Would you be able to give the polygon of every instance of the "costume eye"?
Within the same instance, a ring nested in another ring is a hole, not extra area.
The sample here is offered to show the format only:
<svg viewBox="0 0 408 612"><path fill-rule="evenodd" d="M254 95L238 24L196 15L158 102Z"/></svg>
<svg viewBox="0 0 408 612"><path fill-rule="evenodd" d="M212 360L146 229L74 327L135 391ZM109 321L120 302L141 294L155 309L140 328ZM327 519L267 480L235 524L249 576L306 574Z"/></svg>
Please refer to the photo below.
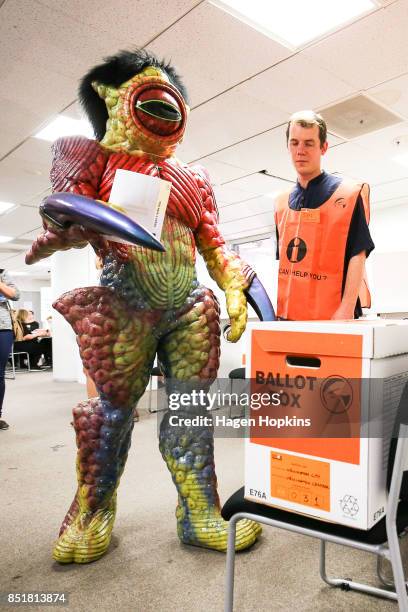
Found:
<svg viewBox="0 0 408 612"><path fill-rule="evenodd" d="M176 108L172 105L164 101L158 100L153 100L143 101L137 100L136 104L136 108L141 111L151 116L169 121L179 122L182 118L181 112Z"/></svg>
<svg viewBox="0 0 408 612"><path fill-rule="evenodd" d="M143 90L134 100L134 109L136 117L141 124L152 133L163 136L170 135L178 131L183 122L183 118L182 111L176 97L166 90L159 87L154 87Z"/></svg>

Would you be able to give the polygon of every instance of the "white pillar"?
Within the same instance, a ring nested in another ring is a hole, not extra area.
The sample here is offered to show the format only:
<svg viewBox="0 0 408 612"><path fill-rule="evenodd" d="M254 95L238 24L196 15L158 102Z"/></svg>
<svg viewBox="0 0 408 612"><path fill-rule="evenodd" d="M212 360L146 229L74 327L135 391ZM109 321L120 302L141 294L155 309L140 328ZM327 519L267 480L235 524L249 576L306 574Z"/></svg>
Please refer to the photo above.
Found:
<svg viewBox="0 0 408 612"><path fill-rule="evenodd" d="M90 246L84 249L73 249L55 253L51 259L51 283L52 301L54 301L65 292L75 288L99 285L95 264L95 253ZM70 325L60 314L54 310L52 315L53 341L53 376L55 381L75 381L85 383L85 378L82 371L82 364L79 356L79 352L74 333Z"/></svg>

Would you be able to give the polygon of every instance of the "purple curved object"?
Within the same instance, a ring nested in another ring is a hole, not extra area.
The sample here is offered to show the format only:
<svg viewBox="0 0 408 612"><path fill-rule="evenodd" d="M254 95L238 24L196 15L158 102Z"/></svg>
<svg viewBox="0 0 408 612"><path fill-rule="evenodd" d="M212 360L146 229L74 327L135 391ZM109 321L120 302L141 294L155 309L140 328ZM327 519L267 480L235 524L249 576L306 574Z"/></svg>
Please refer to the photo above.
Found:
<svg viewBox="0 0 408 612"><path fill-rule="evenodd" d="M255 276L253 279L251 284L245 292L246 297L248 302L252 307L261 321L276 321L276 315L273 306L265 289L259 279Z"/></svg>
<svg viewBox="0 0 408 612"><path fill-rule="evenodd" d="M63 229L74 223L101 234L115 237L135 245L141 246L158 251L165 251L165 247L147 230L124 214L87 197L71 193L60 192L52 194L45 199L40 207L40 214L44 217Z"/></svg>

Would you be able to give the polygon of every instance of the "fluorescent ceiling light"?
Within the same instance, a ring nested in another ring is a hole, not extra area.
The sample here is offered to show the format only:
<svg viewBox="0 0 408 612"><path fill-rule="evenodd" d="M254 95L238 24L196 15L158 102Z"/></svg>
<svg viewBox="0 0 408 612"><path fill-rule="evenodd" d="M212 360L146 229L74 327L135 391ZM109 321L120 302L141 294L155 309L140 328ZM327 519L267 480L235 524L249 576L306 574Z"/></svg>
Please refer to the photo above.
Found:
<svg viewBox="0 0 408 612"><path fill-rule="evenodd" d="M279 1L251 0L210 0L212 4L222 9L261 32L281 43L292 48L297 48L332 31L366 13L378 7L376 0L310 0L283 0Z"/></svg>
<svg viewBox="0 0 408 612"><path fill-rule="evenodd" d="M11 276L27 276L28 274L28 272L20 271L8 271Z"/></svg>
<svg viewBox="0 0 408 612"><path fill-rule="evenodd" d="M90 123L84 119L76 119L63 115L59 115L53 120L47 126L34 135L34 137L40 139L52 142L61 137L80 135L90 138L94 138L94 134Z"/></svg>
<svg viewBox="0 0 408 612"><path fill-rule="evenodd" d="M0 201L0 214L2 214L7 211L15 207L16 205L13 203Z"/></svg>
<svg viewBox="0 0 408 612"><path fill-rule="evenodd" d="M5 243L9 242L13 240L13 237L6 236L2 235L0 235L0 243Z"/></svg>
<svg viewBox="0 0 408 612"><path fill-rule="evenodd" d="M406 152L393 157L392 160L402 165L407 166L408 166L408 152Z"/></svg>

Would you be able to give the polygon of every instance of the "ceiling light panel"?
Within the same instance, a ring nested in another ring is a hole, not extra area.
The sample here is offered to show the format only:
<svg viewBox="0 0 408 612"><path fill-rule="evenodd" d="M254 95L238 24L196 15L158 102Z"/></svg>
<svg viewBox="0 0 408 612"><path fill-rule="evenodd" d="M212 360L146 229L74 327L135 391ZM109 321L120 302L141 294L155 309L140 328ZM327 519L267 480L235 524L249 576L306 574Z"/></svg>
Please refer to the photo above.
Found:
<svg viewBox="0 0 408 612"><path fill-rule="evenodd" d="M40 139L52 142L61 137L80 135L90 138L94 138L94 134L91 126L89 122L83 119L75 119L63 115L59 115L42 129L34 135L34 137Z"/></svg>
<svg viewBox="0 0 408 612"><path fill-rule="evenodd" d="M216 0L209 0L215 5L273 39L290 48L296 49L333 31L378 8L377 0L343 0L339 1L315 0L308 2L304 0L285 0L278 2L265 2L265 0Z"/></svg>
<svg viewBox="0 0 408 612"><path fill-rule="evenodd" d="M6 211L10 211L12 209L16 206L14 203L0 201L0 215L6 212Z"/></svg>

